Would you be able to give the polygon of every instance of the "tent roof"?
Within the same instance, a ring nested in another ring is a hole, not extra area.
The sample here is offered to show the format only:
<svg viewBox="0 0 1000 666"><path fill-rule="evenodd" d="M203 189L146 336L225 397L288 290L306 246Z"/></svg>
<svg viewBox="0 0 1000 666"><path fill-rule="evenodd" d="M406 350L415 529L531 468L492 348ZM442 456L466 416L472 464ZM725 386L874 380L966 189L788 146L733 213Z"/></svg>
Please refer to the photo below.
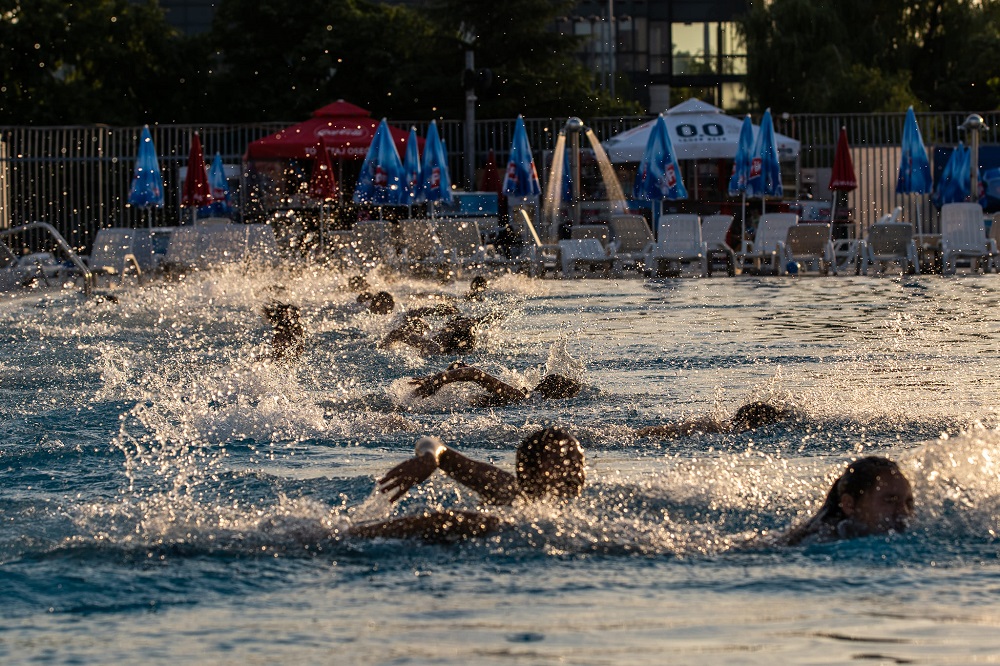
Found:
<svg viewBox="0 0 1000 666"><path fill-rule="evenodd" d="M342 100L338 100L313 112L311 118L248 144L247 160L288 159L312 159L316 154L317 145L325 145L331 158L363 160L375 135L379 122L371 116L369 111ZM390 132L400 154L404 154L408 135L406 131L390 126ZM422 146L423 140L418 137L418 146Z"/></svg>
<svg viewBox="0 0 1000 666"><path fill-rule="evenodd" d="M664 115L672 145L678 158L683 160L702 159L734 159L743 119L727 115L719 108L698 99L689 99L669 109ZM644 154L648 138L656 119L654 119L614 136L602 143L613 163L640 162ZM793 159L799 154L800 142L775 132L780 159ZM754 125L755 139L760 126Z"/></svg>

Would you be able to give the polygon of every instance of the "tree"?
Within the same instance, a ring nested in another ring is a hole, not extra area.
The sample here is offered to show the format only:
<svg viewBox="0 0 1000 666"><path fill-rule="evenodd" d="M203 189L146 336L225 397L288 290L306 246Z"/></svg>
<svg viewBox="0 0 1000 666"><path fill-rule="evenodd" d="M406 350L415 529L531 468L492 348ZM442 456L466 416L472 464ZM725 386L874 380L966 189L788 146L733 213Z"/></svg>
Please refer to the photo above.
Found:
<svg viewBox="0 0 1000 666"><path fill-rule="evenodd" d="M54 0L35 0L29 9L16 0L4 0L0 5L0 124L72 124L95 123L132 124L142 120L172 120L185 113L188 82L196 86L195 76L182 74L181 47L183 40L167 23L163 12L155 2L140 5L121 0L95 0L83 3Z"/></svg>
<svg viewBox="0 0 1000 666"><path fill-rule="evenodd" d="M933 109L993 109L999 101L996 82L1000 80L1000 65L987 55L998 48L997 0L774 0L769 3L756 2L738 24L749 56L747 86L751 99L760 106L769 106L790 112L851 112L898 111L910 104Z"/></svg>

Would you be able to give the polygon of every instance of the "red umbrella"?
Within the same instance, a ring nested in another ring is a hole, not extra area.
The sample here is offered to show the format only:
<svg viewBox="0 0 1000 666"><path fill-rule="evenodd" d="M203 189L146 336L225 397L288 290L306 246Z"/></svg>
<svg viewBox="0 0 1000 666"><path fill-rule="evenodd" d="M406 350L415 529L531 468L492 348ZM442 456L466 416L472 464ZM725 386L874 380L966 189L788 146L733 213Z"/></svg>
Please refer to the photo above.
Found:
<svg viewBox="0 0 1000 666"><path fill-rule="evenodd" d="M337 183L334 175L327 148L323 143L317 146L317 152L309 185L309 195L314 198L326 201L337 199L339 192Z"/></svg>
<svg viewBox="0 0 1000 666"><path fill-rule="evenodd" d="M828 188L832 191L839 191L844 192L851 191L857 188L858 184L854 169L847 137L846 127L842 126L837 144L831 178Z"/></svg>
<svg viewBox="0 0 1000 666"><path fill-rule="evenodd" d="M501 193L503 183L502 178L498 169L494 149L489 149L488 158L484 168L479 187L479 191Z"/></svg>
<svg viewBox="0 0 1000 666"><path fill-rule="evenodd" d="M833 192L850 192L858 187L846 131L846 127L841 127L839 137L835 152L834 163L828 188ZM833 195L831 207L831 235L836 211L837 195Z"/></svg>
<svg viewBox="0 0 1000 666"><path fill-rule="evenodd" d="M209 186L206 167L203 156L199 134L195 132L192 138L187 167L187 172L182 192L181 207L195 207L206 206L212 201L211 190ZM192 217L197 218L197 209Z"/></svg>
<svg viewBox="0 0 1000 666"><path fill-rule="evenodd" d="M343 100L338 100L313 112L311 118L249 144L247 150L247 160L281 160L310 158L317 143L322 142L334 158L363 161L375 135L379 122L366 110ZM408 133L395 127L389 128L399 153L403 153ZM422 137L417 144L422 147L423 143Z"/></svg>

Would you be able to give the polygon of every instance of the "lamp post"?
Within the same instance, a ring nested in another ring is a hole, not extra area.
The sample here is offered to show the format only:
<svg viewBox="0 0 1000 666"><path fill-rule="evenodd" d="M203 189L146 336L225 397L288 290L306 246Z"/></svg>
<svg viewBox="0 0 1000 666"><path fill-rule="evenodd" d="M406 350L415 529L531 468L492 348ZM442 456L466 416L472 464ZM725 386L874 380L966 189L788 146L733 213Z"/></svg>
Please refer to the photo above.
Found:
<svg viewBox="0 0 1000 666"><path fill-rule="evenodd" d="M465 49L465 69L463 77L463 83L465 90L465 108L466 114L464 131L465 175L466 186L469 192L475 190L475 109L477 98L475 91L476 78L474 44L477 38L474 27L461 23L459 30L458 37Z"/></svg>
<svg viewBox="0 0 1000 666"><path fill-rule="evenodd" d="M970 114L960 127L967 132L969 138L970 154L970 200L974 202L978 201L978 186L979 156L980 132L988 128L985 124L984 120L979 114Z"/></svg>

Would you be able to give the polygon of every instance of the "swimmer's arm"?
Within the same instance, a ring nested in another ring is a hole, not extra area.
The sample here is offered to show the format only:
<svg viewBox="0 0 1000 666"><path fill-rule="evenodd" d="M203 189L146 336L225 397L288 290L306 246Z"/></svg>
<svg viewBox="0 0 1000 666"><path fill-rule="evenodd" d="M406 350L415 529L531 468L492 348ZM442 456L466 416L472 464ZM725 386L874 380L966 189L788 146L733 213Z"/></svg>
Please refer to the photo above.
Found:
<svg viewBox="0 0 1000 666"><path fill-rule="evenodd" d="M431 306L426 306L407 311L406 318L429 316L444 316L457 315L461 312L455 305L448 303L444 303Z"/></svg>
<svg viewBox="0 0 1000 666"><path fill-rule="evenodd" d="M494 516L474 512L444 511L355 526L348 530L348 535L366 538L418 538L430 542L443 542L482 536L497 531L501 524L501 520Z"/></svg>
<svg viewBox="0 0 1000 666"><path fill-rule="evenodd" d="M518 493L517 477L490 464L473 460L447 447L438 458L438 468L456 481L477 492L488 504L507 505L513 502Z"/></svg>
<svg viewBox="0 0 1000 666"><path fill-rule="evenodd" d="M722 432L724 429L720 423L710 419L699 419L678 423L665 424L640 428L635 431L637 436L644 437L674 438L699 433L711 433Z"/></svg>
<svg viewBox="0 0 1000 666"><path fill-rule="evenodd" d="M507 404L521 402L527 397L526 393L477 368L469 366L455 368L414 381L421 387L417 390L422 395L431 396L446 384L461 382L469 382L477 384L485 390L492 396L500 398L500 402Z"/></svg>

